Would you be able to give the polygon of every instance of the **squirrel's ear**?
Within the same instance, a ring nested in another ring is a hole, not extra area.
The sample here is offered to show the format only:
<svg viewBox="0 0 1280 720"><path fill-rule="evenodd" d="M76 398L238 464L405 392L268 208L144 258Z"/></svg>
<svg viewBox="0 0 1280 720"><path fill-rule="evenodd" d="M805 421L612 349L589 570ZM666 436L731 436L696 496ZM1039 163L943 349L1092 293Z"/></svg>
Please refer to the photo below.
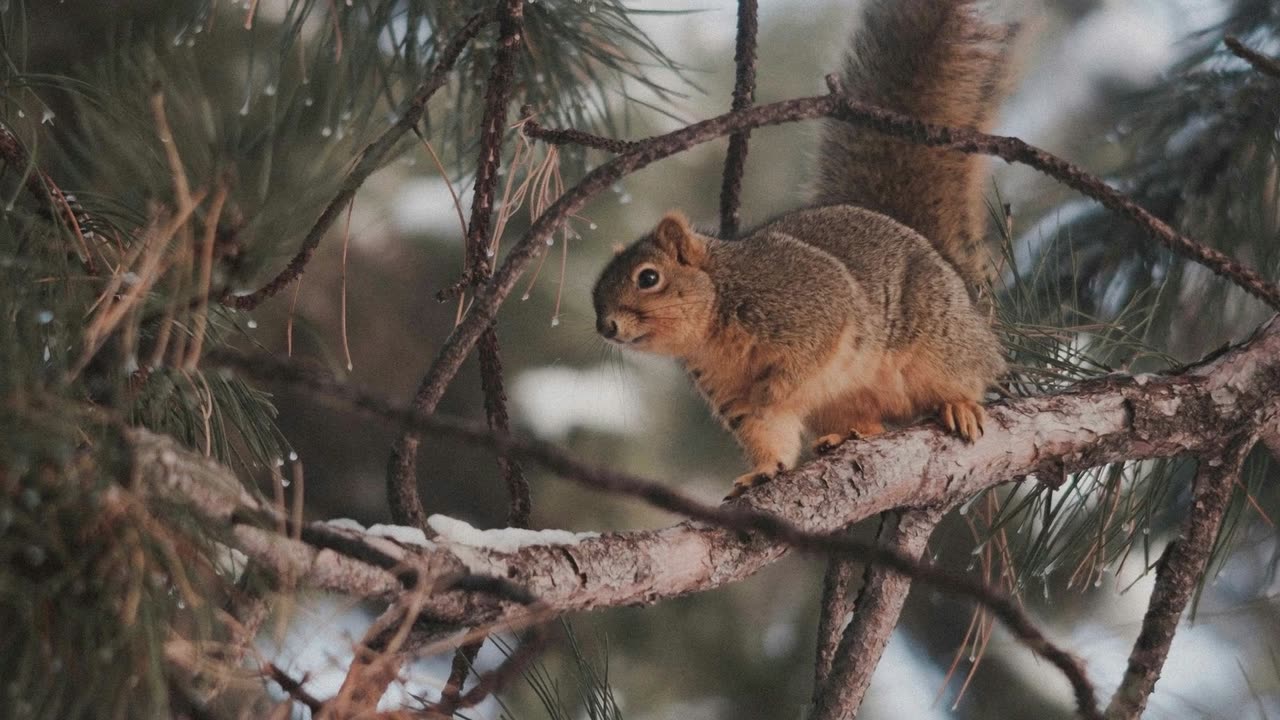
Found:
<svg viewBox="0 0 1280 720"><path fill-rule="evenodd" d="M670 211L660 220L654 234L657 245L666 253L676 258L679 263L687 265L700 266L705 258L707 248L705 239L691 231L686 217L680 211Z"/></svg>

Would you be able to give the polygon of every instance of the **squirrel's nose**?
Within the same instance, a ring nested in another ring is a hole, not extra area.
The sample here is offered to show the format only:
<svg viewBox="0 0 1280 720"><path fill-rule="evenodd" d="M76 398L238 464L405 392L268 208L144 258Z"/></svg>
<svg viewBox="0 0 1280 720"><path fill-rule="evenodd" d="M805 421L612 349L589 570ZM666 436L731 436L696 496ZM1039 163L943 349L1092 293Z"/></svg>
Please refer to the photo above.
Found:
<svg viewBox="0 0 1280 720"><path fill-rule="evenodd" d="M597 330L605 339L613 339L617 334L619 329L616 321L612 320L607 320L603 317L598 317L597 324Z"/></svg>

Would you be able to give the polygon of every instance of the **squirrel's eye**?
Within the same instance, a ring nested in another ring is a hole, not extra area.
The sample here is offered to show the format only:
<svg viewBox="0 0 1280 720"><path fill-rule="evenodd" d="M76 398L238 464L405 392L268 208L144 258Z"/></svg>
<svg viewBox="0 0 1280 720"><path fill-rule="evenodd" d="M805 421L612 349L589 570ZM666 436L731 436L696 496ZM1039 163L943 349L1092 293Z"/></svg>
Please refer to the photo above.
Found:
<svg viewBox="0 0 1280 720"><path fill-rule="evenodd" d="M655 287L660 282L660 276L657 270L650 268L646 268L639 273L636 277L636 283L639 289L643 290Z"/></svg>

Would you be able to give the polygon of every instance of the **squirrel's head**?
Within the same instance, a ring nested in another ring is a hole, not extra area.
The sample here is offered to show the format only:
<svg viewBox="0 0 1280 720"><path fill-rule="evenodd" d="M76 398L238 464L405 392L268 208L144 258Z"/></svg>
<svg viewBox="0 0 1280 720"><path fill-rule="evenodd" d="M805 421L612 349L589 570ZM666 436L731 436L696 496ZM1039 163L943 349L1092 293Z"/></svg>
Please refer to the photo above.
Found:
<svg viewBox="0 0 1280 720"><path fill-rule="evenodd" d="M677 211L664 215L654 231L619 252L601 274L593 290L597 330L605 338L613 342L649 352L685 357L704 343L714 308L715 288L704 267L709 253L708 238L691 230L685 216Z"/></svg>

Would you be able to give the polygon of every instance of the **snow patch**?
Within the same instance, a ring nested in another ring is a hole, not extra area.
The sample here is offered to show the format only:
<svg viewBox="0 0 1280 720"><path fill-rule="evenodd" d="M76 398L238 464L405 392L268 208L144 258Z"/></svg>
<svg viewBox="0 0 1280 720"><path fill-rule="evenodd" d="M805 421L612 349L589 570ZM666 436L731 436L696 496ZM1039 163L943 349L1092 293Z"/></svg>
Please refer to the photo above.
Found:
<svg viewBox="0 0 1280 720"><path fill-rule="evenodd" d="M430 548L435 545L426 538L424 531L419 528L404 526L381 524L374 524L367 529L367 534L387 538L405 545L411 545Z"/></svg>
<svg viewBox="0 0 1280 720"><path fill-rule="evenodd" d="M644 428L652 422L653 411L639 382L627 381L616 366L603 364L581 369L560 366L551 366L525 370L514 379L511 396L522 421L540 437L563 441L573 429L581 428L622 435Z"/></svg>
<svg viewBox="0 0 1280 720"><path fill-rule="evenodd" d="M351 530L359 532L365 532L365 527L356 520L348 518L337 518L325 521L325 525L336 529Z"/></svg>
<svg viewBox="0 0 1280 720"><path fill-rule="evenodd" d="M593 532L575 533L563 530L543 530L537 531L515 528L480 530L461 520L438 514L429 517L427 522L430 528L438 534L440 540L450 543L510 553L525 547L537 545L577 545L581 540L599 537L599 533Z"/></svg>

